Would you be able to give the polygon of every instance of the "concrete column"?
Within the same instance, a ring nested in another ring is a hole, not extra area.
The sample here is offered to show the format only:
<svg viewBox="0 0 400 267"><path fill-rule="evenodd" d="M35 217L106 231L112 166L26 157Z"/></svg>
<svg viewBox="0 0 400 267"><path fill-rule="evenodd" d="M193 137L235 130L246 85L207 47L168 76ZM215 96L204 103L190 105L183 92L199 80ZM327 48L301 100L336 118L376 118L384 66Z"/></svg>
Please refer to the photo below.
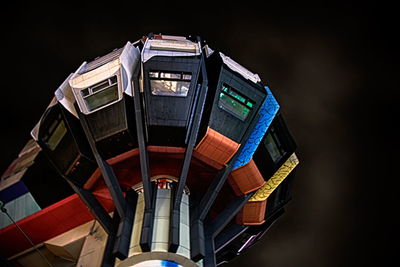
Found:
<svg viewBox="0 0 400 267"><path fill-rule="evenodd" d="M190 259L190 232L189 209L189 198L186 192L183 193L180 209L180 223L179 227L180 231L179 246L176 253L172 253L168 252L169 244L169 234L170 220L172 205L172 193L171 186L174 186L171 181L162 178L156 181L157 187L155 201L155 209L153 231L151 247L151 252L142 252L139 242L143 222L144 208L144 197L143 193L139 193L134 222L128 259L122 261L118 261L116 265L120 267L127 266L131 266L134 264L138 266L165 266L168 262L169 266L189 266L199 266Z"/></svg>

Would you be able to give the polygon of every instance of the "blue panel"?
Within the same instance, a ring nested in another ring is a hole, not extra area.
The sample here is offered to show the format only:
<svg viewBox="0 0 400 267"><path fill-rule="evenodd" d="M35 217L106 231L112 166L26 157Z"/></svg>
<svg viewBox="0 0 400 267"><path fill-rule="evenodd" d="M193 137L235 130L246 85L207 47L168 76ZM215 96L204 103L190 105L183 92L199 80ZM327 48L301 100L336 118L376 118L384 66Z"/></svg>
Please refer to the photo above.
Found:
<svg viewBox="0 0 400 267"><path fill-rule="evenodd" d="M169 267L176 267L180 266L180 265L174 262L170 261L162 260L162 266Z"/></svg>
<svg viewBox="0 0 400 267"><path fill-rule="evenodd" d="M25 185L22 181L20 181L0 191L0 200L4 202L5 203L7 203L23 195L29 191Z"/></svg>
<svg viewBox="0 0 400 267"><path fill-rule="evenodd" d="M29 192L5 204L5 208L6 208L8 213L13 220L18 221L41 210L41 209L31 194ZM12 223L9 217L0 212L0 229L4 228Z"/></svg>
<svg viewBox="0 0 400 267"><path fill-rule="evenodd" d="M260 117L254 129L237 159L234 164L233 169L238 168L248 163L251 159L258 146L272 121L279 109L279 105L273 95L269 88L266 86L265 88L268 94L265 101L261 107L259 113Z"/></svg>

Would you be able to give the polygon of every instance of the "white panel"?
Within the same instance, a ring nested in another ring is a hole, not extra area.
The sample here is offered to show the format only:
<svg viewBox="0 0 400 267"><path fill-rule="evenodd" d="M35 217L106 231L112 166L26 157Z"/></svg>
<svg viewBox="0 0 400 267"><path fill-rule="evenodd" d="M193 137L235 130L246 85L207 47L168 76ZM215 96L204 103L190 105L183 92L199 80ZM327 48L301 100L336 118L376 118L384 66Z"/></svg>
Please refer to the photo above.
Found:
<svg viewBox="0 0 400 267"><path fill-rule="evenodd" d="M81 250L80 256L76 266L100 266L103 257L104 251L107 241L107 234L101 226L96 221L96 226L93 233L87 236Z"/></svg>
<svg viewBox="0 0 400 267"><path fill-rule="evenodd" d="M178 248L177 253L185 257L190 258L190 242L189 211L189 198L187 194L183 194L182 199L180 210L180 228L179 226L180 233L179 238L180 236L179 244L180 244Z"/></svg>
<svg viewBox="0 0 400 267"><path fill-rule="evenodd" d="M134 254L142 252L139 242L140 242L140 238L143 221L144 209L144 196L143 194L139 194L138 196L135 214L134 223L132 232L130 245L129 256L131 256Z"/></svg>
<svg viewBox="0 0 400 267"><path fill-rule="evenodd" d="M258 75L251 72L229 57L224 55L221 51L220 54L220 55L224 63L232 70L238 73L244 77L245 78L252 81L252 82L256 83L261 81L259 76Z"/></svg>
<svg viewBox="0 0 400 267"><path fill-rule="evenodd" d="M164 242L153 242L151 247L151 251L156 251L167 252L168 250L168 243Z"/></svg>
<svg viewBox="0 0 400 267"><path fill-rule="evenodd" d="M72 114L77 118L79 118L78 117L74 104L76 101L69 83L70 78L75 74L71 73L55 92L55 95L59 103L60 103ZM34 133L34 131L31 132Z"/></svg>
<svg viewBox="0 0 400 267"><path fill-rule="evenodd" d="M169 218L156 218L154 222L152 242L163 242L168 243L169 239L169 228L170 222Z"/></svg>
<svg viewBox="0 0 400 267"><path fill-rule="evenodd" d="M181 246L185 248L190 249L190 228L188 226L181 224L180 227L180 246Z"/></svg>
<svg viewBox="0 0 400 267"><path fill-rule="evenodd" d="M171 202L171 190L167 189L158 189L157 194L156 205L155 214L155 218L163 217L165 218L169 218L170 216Z"/></svg>
<svg viewBox="0 0 400 267"><path fill-rule="evenodd" d="M167 40L155 40L147 39L142 52L142 62L144 63L154 56L167 56L171 57L182 56L196 56L201 54L201 50L200 46L196 43L192 42L188 40L182 40L178 41L178 40L173 41ZM163 46L169 46L169 49L161 48ZM157 49L157 47L160 48L162 49Z"/></svg>
<svg viewBox="0 0 400 267"><path fill-rule="evenodd" d="M182 203L187 204L185 205L189 205L189 197L185 192L182 197Z"/></svg>
<svg viewBox="0 0 400 267"><path fill-rule="evenodd" d="M169 234L170 220L171 198L171 190L167 189L158 189L157 192L156 203L156 207L154 221L152 243L152 251L163 251L168 252Z"/></svg>
<svg viewBox="0 0 400 267"><path fill-rule="evenodd" d="M187 258L190 258L190 250L185 248L181 246L179 246L176 253L183 256Z"/></svg>
<svg viewBox="0 0 400 267"><path fill-rule="evenodd" d="M185 225L189 226L189 210L188 195L184 194L182 200L180 210L180 223Z"/></svg>

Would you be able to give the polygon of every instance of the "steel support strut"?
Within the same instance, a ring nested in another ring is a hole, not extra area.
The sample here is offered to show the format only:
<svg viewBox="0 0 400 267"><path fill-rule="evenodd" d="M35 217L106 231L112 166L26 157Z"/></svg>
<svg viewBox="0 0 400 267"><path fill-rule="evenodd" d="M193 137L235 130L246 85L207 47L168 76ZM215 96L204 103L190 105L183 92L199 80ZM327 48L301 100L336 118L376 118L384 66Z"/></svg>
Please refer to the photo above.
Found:
<svg viewBox="0 0 400 267"><path fill-rule="evenodd" d="M204 59L204 53L202 55L200 66L202 81L201 85L197 84L195 101L194 104L194 115L193 120L189 128L190 130L189 139L185 153L183 165L181 171L181 173L177 187L174 191L173 203L173 207L171 211L170 231L169 240L169 251L175 253L177 250L179 245L179 241L180 212L180 208L184 187L186 184L187 177L189 170L193 151L198 134L202 117L203 111L208 89L208 82Z"/></svg>

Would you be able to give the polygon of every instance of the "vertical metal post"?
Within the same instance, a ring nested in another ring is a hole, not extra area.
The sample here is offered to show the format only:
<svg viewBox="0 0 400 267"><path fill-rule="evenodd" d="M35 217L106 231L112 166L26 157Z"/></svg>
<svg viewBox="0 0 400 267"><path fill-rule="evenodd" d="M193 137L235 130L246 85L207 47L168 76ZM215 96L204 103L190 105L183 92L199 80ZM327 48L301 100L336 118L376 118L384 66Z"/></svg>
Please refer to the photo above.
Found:
<svg viewBox="0 0 400 267"><path fill-rule="evenodd" d="M79 117L82 126L91 148L96 161L111 195L115 206L118 212L121 217L125 217L126 202L123 196L121 188L115 175L110 165L105 161L101 157L98 151L96 146L95 141L88 125L85 116L81 112L77 104L76 107Z"/></svg>
<svg viewBox="0 0 400 267"><path fill-rule="evenodd" d="M132 87L132 93L134 100L134 108L137 134L140 160L141 173L144 192L145 209L151 208L151 186L149 174L150 173L149 168L148 152L145 143L143 118L141 102L138 76L140 69L140 64L138 64L134 72L132 80L133 80Z"/></svg>
<svg viewBox="0 0 400 267"><path fill-rule="evenodd" d="M125 217L121 219L116 235L115 246L114 244L113 254L121 260L127 259L129 252L129 248L130 244L134 218L135 214L137 199L137 193L132 190L126 193L127 208Z"/></svg>

